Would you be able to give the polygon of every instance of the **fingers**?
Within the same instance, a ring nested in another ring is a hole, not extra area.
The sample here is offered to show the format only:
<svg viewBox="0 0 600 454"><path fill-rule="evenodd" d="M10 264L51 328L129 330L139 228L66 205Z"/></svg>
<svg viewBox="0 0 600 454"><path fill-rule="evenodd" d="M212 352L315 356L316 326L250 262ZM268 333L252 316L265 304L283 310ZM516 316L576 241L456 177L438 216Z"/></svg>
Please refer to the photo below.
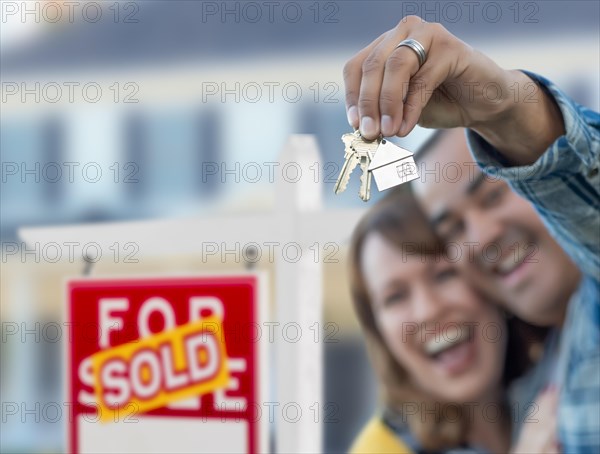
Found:
<svg viewBox="0 0 600 454"><path fill-rule="evenodd" d="M382 120L388 133L390 122L399 126L398 112L401 116L402 84L392 86L393 80L385 86L385 96L387 101L381 102L380 96L384 85L384 74L387 70L388 59L395 51L397 44L408 37L415 28L423 27L426 23L420 17L410 16L403 19L395 28L384 34L360 52L348 62L344 68L344 78L346 89L346 106L349 123L355 128L360 127L362 135L367 138L372 139L379 135L381 127L381 111L387 116ZM410 55L411 49L398 49L398 54L414 67L405 73L409 75L418 69L418 58ZM393 56L392 64L392 75L398 70L407 71L398 67L397 56ZM394 86L399 86L401 90L396 90Z"/></svg>
<svg viewBox="0 0 600 454"><path fill-rule="evenodd" d="M439 60L434 63L425 63L421 69L412 78L408 87L408 93L404 103L402 121L399 130L398 135L403 137L409 134L417 124L425 107L429 102L434 92L447 78L447 65L443 64L442 65Z"/></svg>
<svg viewBox="0 0 600 454"><path fill-rule="evenodd" d="M454 37L440 24L430 24L415 16L405 18L394 28L357 54L345 67L344 74L346 85L346 105L349 123L355 128L359 127L362 135L368 139L375 139L380 133L386 136L400 135L405 137L418 123L430 117L434 119L433 124L438 127L450 127L465 123L464 106L457 105L442 96L442 102L433 102L428 105L435 90L441 86L446 87L446 82L462 75L471 60L463 57L471 55L465 52L465 45ZM428 55L425 63L420 67L419 58L412 48L404 46L397 48L398 43L408 38L416 39L424 48Z"/></svg>
<svg viewBox="0 0 600 454"><path fill-rule="evenodd" d="M364 60L362 66L362 77L358 102L358 112L360 119L360 130L362 135L368 139L374 139L379 135L381 124L380 97L382 89L385 69L387 64L387 60L397 44L396 38L394 34L381 41ZM390 111L386 112L389 117Z"/></svg>
<svg viewBox="0 0 600 454"><path fill-rule="evenodd" d="M556 434L557 426L557 411L560 392L559 388L554 385L550 385L540 394L536 400L536 404L538 405L538 411L540 418L540 423L544 425L544 437L546 441L544 447L540 450L545 453L552 453L559 452L559 448Z"/></svg>
<svg viewBox="0 0 600 454"><path fill-rule="evenodd" d="M560 388L554 384L551 384L544 389L537 397L536 402L545 410L553 410L557 407L560 394Z"/></svg>
<svg viewBox="0 0 600 454"><path fill-rule="evenodd" d="M401 47L395 47L387 59L385 66L379 101L381 117L381 133L385 136L392 136L398 134L400 127L403 122L405 106L405 102L410 91L411 78L419 71L419 60L417 54L409 47L403 46ZM430 46L426 36L411 35L412 38L418 41L427 48Z"/></svg>
<svg viewBox="0 0 600 454"><path fill-rule="evenodd" d="M358 102L362 78L362 63L379 43L386 37L389 32L386 32L370 44L355 55L352 59L348 61L344 67L343 74L345 86L346 110L349 124L355 129L359 127Z"/></svg>
<svg viewBox="0 0 600 454"><path fill-rule="evenodd" d="M559 393L559 389L551 386L538 395L535 402L535 414L534 418L527 418L524 423L516 445L511 451L513 453L549 453L560 452L560 446L557 441L556 430L557 408Z"/></svg>

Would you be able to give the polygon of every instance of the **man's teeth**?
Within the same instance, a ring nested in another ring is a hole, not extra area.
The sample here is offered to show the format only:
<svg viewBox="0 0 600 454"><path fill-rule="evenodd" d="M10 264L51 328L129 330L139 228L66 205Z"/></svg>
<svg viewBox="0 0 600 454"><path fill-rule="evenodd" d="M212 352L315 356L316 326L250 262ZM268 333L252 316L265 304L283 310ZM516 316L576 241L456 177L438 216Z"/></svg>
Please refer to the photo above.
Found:
<svg viewBox="0 0 600 454"><path fill-rule="evenodd" d="M517 248L512 250L510 254L499 263L496 268L497 271L502 274L506 274L510 272L520 265L528 255L525 247L519 244Z"/></svg>
<svg viewBox="0 0 600 454"><path fill-rule="evenodd" d="M428 355L434 356L445 350L450 348L469 339L469 333L467 329L452 327L445 331L436 334L436 336L425 343L425 350Z"/></svg>

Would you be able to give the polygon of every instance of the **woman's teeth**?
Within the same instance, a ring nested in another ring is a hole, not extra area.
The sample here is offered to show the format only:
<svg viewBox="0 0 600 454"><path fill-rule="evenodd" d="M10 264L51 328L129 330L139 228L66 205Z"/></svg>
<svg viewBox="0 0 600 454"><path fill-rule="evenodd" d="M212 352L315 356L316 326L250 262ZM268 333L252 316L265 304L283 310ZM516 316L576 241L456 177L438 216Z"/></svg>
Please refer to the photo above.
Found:
<svg viewBox="0 0 600 454"><path fill-rule="evenodd" d="M435 335L436 336L425 343L425 350L428 355L433 357L446 350L470 339L470 334L468 329L459 327L451 327L446 330Z"/></svg>

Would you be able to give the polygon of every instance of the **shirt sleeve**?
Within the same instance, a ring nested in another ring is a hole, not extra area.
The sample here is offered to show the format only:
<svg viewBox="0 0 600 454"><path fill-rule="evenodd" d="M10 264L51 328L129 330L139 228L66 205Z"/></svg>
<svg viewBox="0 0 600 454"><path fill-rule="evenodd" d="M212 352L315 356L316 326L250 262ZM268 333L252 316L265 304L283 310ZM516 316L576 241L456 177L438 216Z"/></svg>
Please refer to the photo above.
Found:
<svg viewBox="0 0 600 454"><path fill-rule="evenodd" d="M533 204L551 233L584 273L598 281L600 276L600 115L574 102L552 83L540 76L525 72L539 87L554 98L563 116L566 134L560 137L532 165L509 167L501 154L474 131L467 131L467 140L476 161L486 174L505 179L514 190Z"/></svg>

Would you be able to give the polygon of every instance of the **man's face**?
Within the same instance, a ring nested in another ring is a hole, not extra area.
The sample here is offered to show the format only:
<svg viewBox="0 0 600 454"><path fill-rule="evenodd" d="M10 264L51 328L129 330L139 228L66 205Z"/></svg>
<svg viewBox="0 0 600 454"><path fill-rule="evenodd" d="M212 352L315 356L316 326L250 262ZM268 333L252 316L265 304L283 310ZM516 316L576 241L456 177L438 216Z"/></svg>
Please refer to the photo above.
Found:
<svg viewBox="0 0 600 454"><path fill-rule="evenodd" d="M439 163L436 174L423 175L413 183L418 199L438 233L455 251L456 258L466 270L473 283L491 296L500 301L512 312L526 321L539 325L558 325L562 322L569 297L575 289L580 277L578 269L549 234L532 205L512 191L502 179L484 176L475 164L467 146L464 129L446 131L440 139L424 157L424 169L432 169Z"/></svg>

